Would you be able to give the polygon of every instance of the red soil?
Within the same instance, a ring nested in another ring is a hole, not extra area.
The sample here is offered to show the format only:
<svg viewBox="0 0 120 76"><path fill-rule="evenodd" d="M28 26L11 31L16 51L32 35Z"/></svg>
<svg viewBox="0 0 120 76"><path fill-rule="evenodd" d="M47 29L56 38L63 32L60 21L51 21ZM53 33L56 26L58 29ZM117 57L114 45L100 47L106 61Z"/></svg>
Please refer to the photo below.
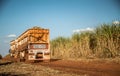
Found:
<svg viewBox="0 0 120 76"><path fill-rule="evenodd" d="M98 61L89 61L91 62L83 61L79 61L65 60L56 60L58 61L53 61L45 63L46 62L33 63L36 65L40 65L47 66L54 69L61 70L64 72L73 73L81 75L85 75L86 74L88 76L120 76L120 64L119 64L112 62Z"/></svg>
<svg viewBox="0 0 120 76"><path fill-rule="evenodd" d="M70 73L74 73L79 75L94 76L120 76L120 63L118 63L112 62L108 60L109 61L101 60L93 60L89 61L87 60L77 61L73 60L75 61L71 60L53 60L49 62L43 62L33 63L29 63L32 64L37 65L41 65L49 67L54 69L61 70L64 72ZM9 58L11 57L7 57L5 58L2 59L5 60L17 61L17 59ZM30 62L25 62L28 63Z"/></svg>

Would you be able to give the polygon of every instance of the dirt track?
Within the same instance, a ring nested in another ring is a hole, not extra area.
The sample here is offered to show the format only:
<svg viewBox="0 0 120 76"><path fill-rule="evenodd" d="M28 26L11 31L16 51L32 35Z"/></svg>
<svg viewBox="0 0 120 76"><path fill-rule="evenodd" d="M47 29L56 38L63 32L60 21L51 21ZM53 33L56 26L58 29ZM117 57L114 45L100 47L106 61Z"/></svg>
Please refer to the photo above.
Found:
<svg viewBox="0 0 120 76"><path fill-rule="evenodd" d="M33 64L38 65L49 66L51 68L64 71L64 72L71 73L71 74L74 73L79 75L94 76L120 76L120 64L119 64L112 62L97 61L83 62L85 61L77 61L63 60L56 60L58 61L53 61L46 63L45 62L35 63Z"/></svg>
<svg viewBox="0 0 120 76"><path fill-rule="evenodd" d="M78 61L72 60L53 60L50 62L43 62L33 63L25 62L28 63L33 65L34 63L35 67L37 65L53 68L52 69L60 70L61 71L69 74L69 73L73 74L77 74L81 76L81 75L84 76L120 76L120 60L119 58L117 59L109 60L111 59L106 60L102 59L104 60L101 59L95 60L94 59L88 60L89 59L85 60L76 60Z"/></svg>

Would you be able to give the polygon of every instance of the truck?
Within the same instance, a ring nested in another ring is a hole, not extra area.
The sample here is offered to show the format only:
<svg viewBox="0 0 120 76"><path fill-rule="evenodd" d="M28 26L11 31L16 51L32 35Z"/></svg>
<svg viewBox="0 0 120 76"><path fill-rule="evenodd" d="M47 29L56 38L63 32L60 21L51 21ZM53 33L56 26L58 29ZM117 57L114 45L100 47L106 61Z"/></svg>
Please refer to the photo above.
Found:
<svg viewBox="0 0 120 76"><path fill-rule="evenodd" d="M22 34L15 39L10 42L10 53L11 57L20 61L49 61L50 59L50 48L49 33L49 29L45 29L37 26L35 26L31 28L22 33Z"/></svg>

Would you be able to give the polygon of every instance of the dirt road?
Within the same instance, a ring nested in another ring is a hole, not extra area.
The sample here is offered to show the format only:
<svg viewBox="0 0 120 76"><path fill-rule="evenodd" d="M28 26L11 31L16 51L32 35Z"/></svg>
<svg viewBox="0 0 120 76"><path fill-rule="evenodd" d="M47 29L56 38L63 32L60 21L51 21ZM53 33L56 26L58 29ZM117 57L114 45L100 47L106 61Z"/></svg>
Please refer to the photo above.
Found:
<svg viewBox="0 0 120 76"><path fill-rule="evenodd" d="M120 60L119 58L117 59L112 59L114 60L109 59L105 60L104 58L104 60L100 59L96 60L92 59L90 60L86 59L88 60L53 60L50 62L42 62L34 63L24 62L30 64L31 64L35 66L37 65L38 66L42 66L40 65L51 68L52 69L59 70L68 74L76 74L80 76L120 76Z"/></svg>
<svg viewBox="0 0 120 76"><path fill-rule="evenodd" d="M71 74L67 73L57 70L47 67L39 65L35 66L37 65L34 65L22 62L19 62L15 63L17 62L14 63L6 64L8 62L6 61L4 65L4 63L3 61L1 66L0 64L0 76L80 76L76 74ZM86 76L84 75L79 75L82 76Z"/></svg>
<svg viewBox="0 0 120 76"><path fill-rule="evenodd" d="M79 75L94 76L120 76L120 64L112 62L102 61L88 61L90 62L82 61L78 61L64 60L58 60L56 61L52 61L47 63L43 62L35 63L33 64L38 65L47 66L54 69L61 70L65 72L73 74L71 73L74 73Z"/></svg>

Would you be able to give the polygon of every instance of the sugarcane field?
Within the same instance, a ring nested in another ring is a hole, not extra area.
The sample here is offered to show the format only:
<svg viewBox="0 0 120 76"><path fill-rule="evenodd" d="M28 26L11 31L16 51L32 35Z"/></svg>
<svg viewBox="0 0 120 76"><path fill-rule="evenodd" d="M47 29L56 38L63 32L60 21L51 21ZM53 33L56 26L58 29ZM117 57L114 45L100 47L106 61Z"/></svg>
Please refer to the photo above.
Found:
<svg viewBox="0 0 120 76"><path fill-rule="evenodd" d="M120 76L120 0L0 0L0 76Z"/></svg>

